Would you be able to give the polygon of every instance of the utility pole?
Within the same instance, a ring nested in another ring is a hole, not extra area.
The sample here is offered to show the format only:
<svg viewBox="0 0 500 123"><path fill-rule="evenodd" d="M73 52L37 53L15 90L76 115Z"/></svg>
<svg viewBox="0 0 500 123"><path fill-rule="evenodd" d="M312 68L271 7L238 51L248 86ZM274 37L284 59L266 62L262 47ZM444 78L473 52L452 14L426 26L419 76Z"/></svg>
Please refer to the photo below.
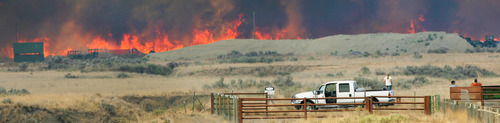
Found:
<svg viewBox="0 0 500 123"><path fill-rule="evenodd" d="M253 39L255 39L255 34L256 30L255 25L255 11L253 11Z"/></svg>
<svg viewBox="0 0 500 123"><path fill-rule="evenodd" d="M16 36L16 40L15 41L17 44L18 40L18 23L16 23L15 25L16 35L15 33Z"/></svg>

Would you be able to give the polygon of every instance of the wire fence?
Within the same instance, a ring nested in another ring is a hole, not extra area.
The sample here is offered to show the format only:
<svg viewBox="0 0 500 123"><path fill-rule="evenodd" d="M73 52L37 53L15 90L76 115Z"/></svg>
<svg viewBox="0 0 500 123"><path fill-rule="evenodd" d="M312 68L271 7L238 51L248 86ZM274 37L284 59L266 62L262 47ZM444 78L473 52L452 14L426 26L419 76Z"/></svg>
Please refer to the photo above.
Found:
<svg viewBox="0 0 500 123"><path fill-rule="evenodd" d="M495 108L487 106L483 106L470 103L468 103L465 101L457 101L449 99L444 99L442 103L442 108L445 109L450 109L453 111L463 110L467 111L469 117L471 117L476 119L482 122L489 123L500 123L500 110L497 108ZM446 110L443 110L445 114L446 114Z"/></svg>

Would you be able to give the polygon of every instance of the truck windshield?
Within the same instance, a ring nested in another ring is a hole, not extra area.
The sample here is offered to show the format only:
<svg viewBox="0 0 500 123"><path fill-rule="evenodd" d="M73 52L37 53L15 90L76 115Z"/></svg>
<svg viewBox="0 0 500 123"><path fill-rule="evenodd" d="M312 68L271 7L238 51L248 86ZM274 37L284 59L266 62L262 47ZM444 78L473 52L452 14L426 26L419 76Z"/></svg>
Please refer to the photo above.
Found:
<svg viewBox="0 0 500 123"><path fill-rule="evenodd" d="M324 91L325 87L323 84L319 89L319 92L322 93Z"/></svg>

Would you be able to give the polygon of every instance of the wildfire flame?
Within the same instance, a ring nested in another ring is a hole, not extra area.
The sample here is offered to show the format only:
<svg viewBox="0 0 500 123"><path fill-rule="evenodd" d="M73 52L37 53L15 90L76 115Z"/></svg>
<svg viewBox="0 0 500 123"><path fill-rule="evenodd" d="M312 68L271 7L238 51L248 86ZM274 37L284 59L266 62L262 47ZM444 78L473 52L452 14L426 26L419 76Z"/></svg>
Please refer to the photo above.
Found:
<svg viewBox="0 0 500 123"><path fill-rule="evenodd" d="M417 30L421 30L418 32L425 32L427 31L423 28L425 27L420 26L421 21L422 22L425 22L426 21L423 15L420 15L416 22L414 24L414 20L412 18L410 21L410 28L408 29L407 30L408 33L413 34L417 32Z"/></svg>
<svg viewBox="0 0 500 123"><path fill-rule="evenodd" d="M153 49L157 52L179 49L185 47L180 41L174 40L169 40L169 35L156 24L154 32L155 38L151 41L149 41L139 38L147 34L123 34L120 43L121 44L113 43L117 41L106 40L107 37L98 36L94 36L91 41L87 42L85 49L127 49L134 48L143 53L148 53ZM207 29L193 29L192 34L193 35L192 42L188 45L198 45L212 43L217 41L222 40L234 39L238 37L240 33L237 29L242 24L242 20L243 14L240 14L237 19L225 25L224 32L221 34L217 34L215 31ZM44 56L67 55L67 52L73 50L73 48L69 47L62 49L56 49L52 48L54 41L44 36L43 37L30 40L21 40L17 43L34 42L44 42ZM14 58L13 48L10 46L5 46L7 47L2 49L2 52L7 53L9 58ZM111 32L104 36L112 37Z"/></svg>
<svg viewBox="0 0 500 123"><path fill-rule="evenodd" d="M415 29L414 25L413 20L410 21L411 25L410 23L410 30L409 28L408 33L412 34L415 33Z"/></svg>
<svg viewBox="0 0 500 123"><path fill-rule="evenodd" d="M418 18L422 23L423 21L424 23L425 19L423 15L419 15L421 16Z"/></svg>

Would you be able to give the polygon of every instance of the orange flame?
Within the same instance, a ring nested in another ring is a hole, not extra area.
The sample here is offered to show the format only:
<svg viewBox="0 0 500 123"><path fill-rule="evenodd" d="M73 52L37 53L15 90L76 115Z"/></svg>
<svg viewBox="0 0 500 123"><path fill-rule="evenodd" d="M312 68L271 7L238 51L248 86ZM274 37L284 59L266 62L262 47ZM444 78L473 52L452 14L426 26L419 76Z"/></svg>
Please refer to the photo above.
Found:
<svg viewBox="0 0 500 123"><path fill-rule="evenodd" d="M6 53L7 57L12 59L13 57L14 59L14 54L13 47L12 47L8 45L7 45L5 46L3 47L5 48L1 48L1 51L4 53Z"/></svg>
<svg viewBox="0 0 500 123"><path fill-rule="evenodd" d="M273 31L269 31L272 33L264 33L263 29L261 29L257 28L255 34L255 38L259 40L273 40L288 39L292 39L289 37L293 37L291 36L287 37L286 34L289 32L285 29L280 29L282 30L277 29L273 29ZM292 38L293 39L303 39L299 36L295 36L297 37Z"/></svg>
<svg viewBox="0 0 500 123"><path fill-rule="evenodd" d="M425 19L423 15L419 15L421 16L418 18L422 23L423 21L424 23Z"/></svg>
<svg viewBox="0 0 500 123"><path fill-rule="evenodd" d="M411 34L415 33L415 29L414 24L412 19L411 21L410 24L411 22L410 29L406 31L409 31L407 32Z"/></svg>
<svg viewBox="0 0 500 123"><path fill-rule="evenodd" d="M206 27L202 26L195 26L191 33L191 37L185 39L190 39L191 43L184 43L181 41L169 39L169 35L161 27L161 22L156 23L152 22L148 23L147 31L140 33L128 33L122 35L122 40L118 41L111 40L113 36L110 32L103 35L94 36L91 34L82 34L77 31L72 38L66 38L54 37L54 39L61 40L61 39L82 41L80 45L73 43L66 43L55 41L45 36L44 36L30 40L20 40L19 43L28 42L44 42L44 56L63 55L61 56L67 55L68 51L71 51L75 49L104 49L113 50L134 48L143 53L148 53L152 50L158 52L179 49L189 45L198 45L211 43L222 40L235 39L241 35L238 29L242 23L243 14L239 14L237 18L230 22L222 25L218 28L213 29L213 26ZM277 40L287 38L293 38L286 29L280 29L276 27L266 31L260 30L256 31L255 35L257 39L268 39ZM2 53L10 58L14 57L12 46L5 46L7 47L0 50ZM69 29L74 29L78 30L78 28L73 26ZM302 39L297 35L295 39Z"/></svg>

